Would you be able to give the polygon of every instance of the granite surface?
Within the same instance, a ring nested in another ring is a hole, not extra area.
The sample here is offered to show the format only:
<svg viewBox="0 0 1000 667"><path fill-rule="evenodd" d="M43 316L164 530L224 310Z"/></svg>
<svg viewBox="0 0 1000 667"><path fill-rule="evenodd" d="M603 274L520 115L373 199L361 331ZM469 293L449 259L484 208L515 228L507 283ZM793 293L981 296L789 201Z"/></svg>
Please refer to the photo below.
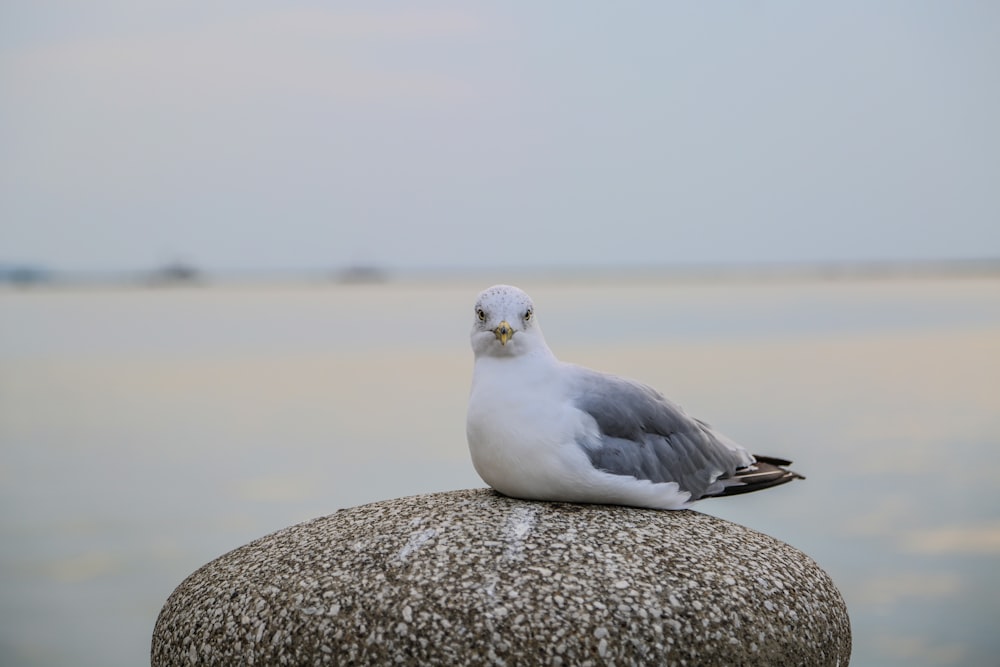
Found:
<svg viewBox="0 0 1000 667"><path fill-rule="evenodd" d="M525 502L480 489L401 498L348 509L273 533L218 558L192 573L170 596L157 619L152 642L152 665L386 665L391 664L496 665L847 665L852 645L847 607L832 581L808 556L764 534L694 511L671 512L609 506Z"/></svg>

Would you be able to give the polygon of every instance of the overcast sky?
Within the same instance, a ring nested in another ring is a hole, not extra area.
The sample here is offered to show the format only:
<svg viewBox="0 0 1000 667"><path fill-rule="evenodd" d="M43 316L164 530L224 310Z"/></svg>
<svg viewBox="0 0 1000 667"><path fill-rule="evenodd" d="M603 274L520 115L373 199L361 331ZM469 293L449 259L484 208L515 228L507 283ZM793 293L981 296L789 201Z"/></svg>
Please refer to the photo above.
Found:
<svg viewBox="0 0 1000 667"><path fill-rule="evenodd" d="M0 5L0 262L29 262L67 270L133 270L180 258L211 270L324 268L364 262L393 267L555 266L1000 257L1000 2L495 2L413 3L107 0L4 0Z"/></svg>

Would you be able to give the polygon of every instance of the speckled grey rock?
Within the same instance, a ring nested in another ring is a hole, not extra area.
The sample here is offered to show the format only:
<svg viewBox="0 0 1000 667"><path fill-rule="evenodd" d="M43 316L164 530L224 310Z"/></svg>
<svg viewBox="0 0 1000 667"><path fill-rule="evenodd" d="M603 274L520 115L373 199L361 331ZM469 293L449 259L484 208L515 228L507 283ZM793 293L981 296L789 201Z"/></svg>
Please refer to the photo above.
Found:
<svg viewBox="0 0 1000 667"><path fill-rule="evenodd" d="M402 498L349 509L273 533L212 561L189 576L169 597L156 623L152 643L152 665L479 664L538 665L847 665L852 646L846 605L829 577L806 555L766 535L693 511L669 512L607 506L536 503L508 499L485 489Z"/></svg>

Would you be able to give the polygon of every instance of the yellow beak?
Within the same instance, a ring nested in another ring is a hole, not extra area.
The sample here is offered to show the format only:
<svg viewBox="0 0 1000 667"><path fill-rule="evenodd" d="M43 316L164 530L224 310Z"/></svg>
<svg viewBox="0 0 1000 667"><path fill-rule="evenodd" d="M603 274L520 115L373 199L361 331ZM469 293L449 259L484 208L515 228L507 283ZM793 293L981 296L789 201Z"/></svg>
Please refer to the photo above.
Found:
<svg viewBox="0 0 1000 667"><path fill-rule="evenodd" d="M498 340L504 345L512 338L515 332L508 322L504 320L493 330Z"/></svg>

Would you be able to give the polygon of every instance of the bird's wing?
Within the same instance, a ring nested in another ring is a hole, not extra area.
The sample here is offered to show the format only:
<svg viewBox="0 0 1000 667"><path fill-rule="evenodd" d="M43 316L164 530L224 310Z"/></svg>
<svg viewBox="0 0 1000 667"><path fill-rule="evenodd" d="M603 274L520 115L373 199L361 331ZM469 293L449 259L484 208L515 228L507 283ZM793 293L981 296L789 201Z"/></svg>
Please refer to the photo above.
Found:
<svg viewBox="0 0 1000 667"><path fill-rule="evenodd" d="M573 404L595 420L599 435L582 437L579 441L594 467L609 473L655 482L677 482L681 490L690 492L692 500L708 495L724 494L728 485L743 483L736 479L737 472L753 467L754 458L739 446L711 429L708 425L687 415L682 409L648 386L619 377L576 367L572 395Z"/></svg>

